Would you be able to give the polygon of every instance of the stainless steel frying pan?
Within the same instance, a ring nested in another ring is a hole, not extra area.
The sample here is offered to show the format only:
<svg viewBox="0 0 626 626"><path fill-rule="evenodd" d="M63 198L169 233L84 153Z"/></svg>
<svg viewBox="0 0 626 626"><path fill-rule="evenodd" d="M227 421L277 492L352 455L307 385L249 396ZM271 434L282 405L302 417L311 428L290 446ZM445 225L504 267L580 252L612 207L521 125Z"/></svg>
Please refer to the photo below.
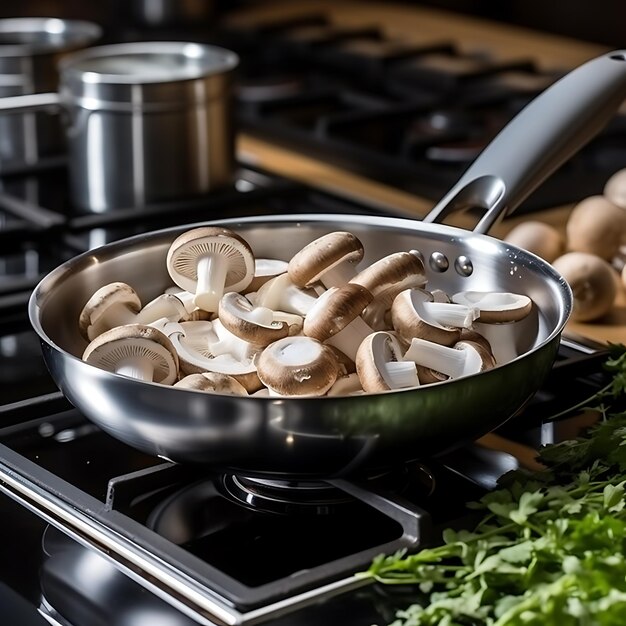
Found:
<svg viewBox="0 0 626 626"><path fill-rule="evenodd" d="M563 328L571 312L572 296L567 284L549 264L529 253L484 234L497 218L510 212L560 164L602 128L626 97L626 52L620 51L595 59L572 72L532 102L495 139L448 194L421 223L412 220L348 215L302 215L222 220L218 222L242 234L260 257L277 255L277 241L285 260L317 236L338 229L351 231L363 241L366 252L363 267L394 251L420 249L426 262L429 284L449 292L475 289L526 293L536 303L536 313L528 322L521 356L502 366L477 375L414 389L372 395L294 399L249 398L201 393L141 382L101 370L79 360L86 344L77 331L80 308L97 288L112 281L124 281L134 286L146 302L171 285L164 260L170 243L190 226L159 231L113 243L71 259L46 276L32 294L29 307L31 323L41 338L45 360L55 381L73 404L109 434L143 451L179 462L192 462L249 474L288 478L338 475L371 469L446 450L488 432L516 413L533 395L550 371ZM436 223L451 212L479 206L485 212L473 232Z"/></svg>

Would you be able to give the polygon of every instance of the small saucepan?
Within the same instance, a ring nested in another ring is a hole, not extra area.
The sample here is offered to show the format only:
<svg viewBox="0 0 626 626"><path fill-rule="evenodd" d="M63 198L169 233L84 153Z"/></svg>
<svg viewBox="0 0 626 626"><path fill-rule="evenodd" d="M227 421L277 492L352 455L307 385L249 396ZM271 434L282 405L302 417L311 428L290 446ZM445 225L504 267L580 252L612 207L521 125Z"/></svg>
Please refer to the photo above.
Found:
<svg viewBox="0 0 626 626"><path fill-rule="evenodd" d="M593 60L564 77L531 103L508 125L422 223L413 220L349 215L306 215L258 217L211 222L231 228L245 238L259 257L274 257L279 253L286 261L311 240L334 230L350 230L363 242L366 253L363 267L392 252L418 249L424 257L429 286L451 293L469 290L501 291L527 294L534 303L535 312L519 356L498 367L471 376L400 391L341 397L270 398L210 394L143 382L96 368L80 360L86 343L78 331L79 310L96 289L115 280L135 285L143 302L155 297L172 283L166 269L166 255L173 240L190 226L158 231L109 244L68 261L46 276L31 295L30 321L41 338L45 361L61 390L85 415L113 436L148 453L184 463L200 463L219 469L273 478L324 477L373 470L402 461L439 453L485 434L515 414L534 394L550 371L564 327L572 310L572 294L565 281L549 264L534 255L485 234L497 217L511 212L543 179L606 124L626 96L626 52L618 52ZM437 223L447 214L471 207L485 210L474 232Z"/></svg>
<svg viewBox="0 0 626 626"><path fill-rule="evenodd" d="M58 93L41 93L0 99L0 114L62 109L66 118L66 139L68 148L71 196L75 205L97 212L143 205L164 200L202 194L232 183L234 168L234 145L232 121L231 82L239 58L232 52L215 46L182 42L139 42L95 47L68 55L59 65L60 81Z"/></svg>

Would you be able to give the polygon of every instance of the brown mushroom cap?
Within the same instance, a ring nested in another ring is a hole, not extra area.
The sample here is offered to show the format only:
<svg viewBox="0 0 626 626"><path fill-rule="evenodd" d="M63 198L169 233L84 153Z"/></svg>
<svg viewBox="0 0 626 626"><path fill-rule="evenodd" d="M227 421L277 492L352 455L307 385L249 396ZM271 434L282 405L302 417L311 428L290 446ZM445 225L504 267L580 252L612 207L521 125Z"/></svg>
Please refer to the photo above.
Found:
<svg viewBox="0 0 626 626"><path fill-rule="evenodd" d="M333 353L328 347L316 340L305 336L283 338L269 345L259 356L257 360L257 369L258 375L263 384L276 393L283 396L323 395L334 383L338 375L339 368L337 360Z"/></svg>
<svg viewBox="0 0 626 626"><path fill-rule="evenodd" d="M504 241L526 250L536 255L550 263L559 256L564 253L565 247L565 239L561 233L551 225L535 220L528 220L517 225L504 237Z"/></svg>
<svg viewBox="0 0 626 626"><path fill-rule="evenodd" d="M505 292L464 291L452 295L452 302L480 309L480 315L476 321L484 323L500 323L517 321L526 317L532 311L532 301L527 295Z"/></svg>
<svg viewBox="0 0 626 626"><path fill-rule="evenodd" d="M248 394L245 388L231 376L225 374L210 372L194 374L186 376L172 386L172 387L222 394L238 395L247 396Z"/></svg>
<svg viewBox="0 0 626 626"><path fill-rule="evenodd" d="M408 288L422 286L427 282L421 255L416 251L402 252L393 253L375 262L360 272L350 282L365 287L377 299L389 295L389 305L397 293Z"/></svg>
<svg viewBox="0 0 626 626"><path fill-rule="evenodd" d="M357 284L349 283L340 288L334 287L323 293L305 317L303 331L306 336L314 338L322 342L337 334L361 314L364 309L372 300L372 294L365 288Z"/></svg>
<svg viewBox="0 0 626 626"><path fill-rule="evenodd" d="M187 231L176 238L169 248L166 261L169 274L174 282L183 289L193 293L197 291L199 274L198 267L201 259L211 257L225 263L227 267L223 269L223 283L215 286L216 291L240 291L246 288L254 277L254 255L248 243L240 236L229 229L218 227L201 227ZM200 305L198 299L200 294L196 294L196 304ZM222 273L222 268L215 275Z"/></svg>
<svg viewBox="0 0 626 626"><path fill-rule="evenodd" d="M270 309L263 307L254 307L242 294L231 292L224 295L220 301L218 313L219 318L224 327L239 338L256 345L265 346L290 334L287 322L273 322L273 313Z"/></svg>
<svg viewBox="0 0 626 626"><path fill-rule="evenodd" d="M606 197L597 195L585 199L576 205L569 216L566 228L568 250L593 254L609 261L616 255L626 232L626 211L613 203Z"/></svg>
<svg viewBox="0 0 626 626"><path fill-rule="evenodd" d="M391 316L394 329L409 342L414 337L419 337L443 345L452 346L460 339L461 329L442 325L428 319L426 312L421 305L426 302L434 302L433 295L422 289L407 289L398 294L394 300L391 309Z"/></svg>
<svg viewBox="0 0 626 626"><path fill-rule="evenodd" d="M415 363L407 361L402 362L402 349L396 337L385 331L378 331L367 336L360 345L356 357L356 367L358 375L364 390L373 393L387 391L403 387L419 385ZM408 384L397 384L388 368L390 363L398 363L412 369L413 377Z"/></svg>
<svg viewBox="0 0 626 626"><path fill-rule="evenodd" d="M103 316L115 307L122 309L127 309L130 316L136 315L141 310L141 302L135 290L128 284L121 282L113 282L98 289L89 299L81 311L79 319L79 329L82 336L86 339L94 339L96 335L90 336L89 328L98 324ZM108 330L111 326L104 325L102 330Z"/></svg>
<svg viewBox="0 0 626 626"><path fill-rule="evenodd" d="M152 381L170 386L175 381L178 374L178 356L172 343L166 335L154 327L137 324L133 324L125 326L115 327L101 334L89 344L82 355L82 359L92 365L114 373L124 361L138 359L144 359L150 363L153 369Z"/></svg>
<svg viewBox="0 0 626 626"><path fill-rule="evenodd" d="M626 168L616 171L607 181L603 190L603 195L620 208L626 209Z"/></svg>
<svg viewBox="0 0 626 626"><path fill-rule="evenodd" d="M590 321L596 319L609 312L613 305L617 291L615 276L615 271L608 263L598 256L582 252L570 252L555 260L552 265L563 277L567 282L572 290L574 298L572 314L572 319L576 321Z"/></svg>
<svg viewBox="0 0 626 626"><path fill-rule="evenodd" d="M358 238L351 233L343 231L336 231L320 237L308 244L292 257L288 265L288 273L292 282L299 287L306 287L318 281L323 274L343 262L355 265L362 260L364 253L363 245Z"/></svg>

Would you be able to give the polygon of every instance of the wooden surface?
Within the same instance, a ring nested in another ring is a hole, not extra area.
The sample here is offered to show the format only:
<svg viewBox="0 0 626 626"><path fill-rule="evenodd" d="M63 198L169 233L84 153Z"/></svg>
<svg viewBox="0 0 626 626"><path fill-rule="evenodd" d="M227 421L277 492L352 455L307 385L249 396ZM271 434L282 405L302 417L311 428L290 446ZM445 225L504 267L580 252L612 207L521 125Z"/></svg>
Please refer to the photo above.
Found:
<svg viewBox="0 0 626 626"><path fill-rule="evenodd" d="M243 21L281 18L325 10L331 19L338 24L357 26L376 25L395 37L400 37L409 42L456 41L463 52L487 50L498 59L533 59L545 70L567 70L606 51L602 46L456 15L444 12L390 3L368 3L319 0L315 2L266 2L240 14L236 19ZM419 219L429 211L433 203L428 200L339 169L333 166L288 149L243 134L238 137L237 148L239 160L378 207L386 208ZM592 323L569 323L565 331L603 342L626 343L626 294L621 284L615 307L609 315ZM494 228L491 234L502 238L515 224L527 219L538 219L563 230L573 204L534 213L530 216L512 217ZM467 217L459 217L454 222L456 226L472 227Z"/></svg>

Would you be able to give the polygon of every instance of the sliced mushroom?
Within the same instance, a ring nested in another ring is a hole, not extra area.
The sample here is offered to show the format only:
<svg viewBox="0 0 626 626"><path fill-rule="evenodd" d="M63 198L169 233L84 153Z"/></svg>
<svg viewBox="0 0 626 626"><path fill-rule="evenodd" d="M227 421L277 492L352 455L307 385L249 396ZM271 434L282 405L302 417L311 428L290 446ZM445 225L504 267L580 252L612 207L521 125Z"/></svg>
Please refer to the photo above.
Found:
<svg viewBox="0 0 626 626"><path fill-rule="evenodd" d="M303 331L306 336L314 338L321 342L325 342L339 349L351 359L355 360L358 348L363 339L373 331L359 316L372 299L371 293L361 285L349 283L341 287L333 287L320 296L315 305L309 312L304 321Z"/></svg>
<svg viewBox="0 0 626 626"><path fill-rule="evenodd" d="M175 382L178 374L178 358L176 350L168 337L157 329L149 326L134 324L113 328L99 335L89 344L82 355L82 359L90 364L114 373L145 381L171 385Z"/></svg>
<svg viewBox="0 0 626 626"><path fill-rule="evenodd" d="M338 362L329 347L312 338L304 336L282 338L271 344L261 352L257 359L257 371L260 379L269 390L271 395L288 396L322 396L332 387L338 375Z"/></svg>
<svg viewBox="0 0 626 626"><path fill-rule="evenodd" d="M356 355L356 366L358 375L364 390L373 393L417 386L421 383L418 378L416 364L410 361L403 361L402 349L396 338L388 332L379 331L369 335L361 344Z"/></svg>
<svg viewBox="0 0 626 626"><path fill-rule="evenodd" d="M265 346L290 334L288 323L274 321L273 311L267 307L253 306L242 294L231 292L224 295L220 301L218 314L220 321L224 327L239 338L256 345Z"/></svg>
<svg viewBox="0 0 626 626"><path fill-rule="evenodd" d="M317 300L317 294L311 290L305 290L300 288L293 283L287 273L275 277L267 282L257 291L254 300L255 306L263 306L276 311L283 311L300 315L305 316Z"/></svg>
<svg viewBox="0 0 626 626"><path fill-rule="evenodd" d="M250 284L244 289L240 291L245 295L251 292L256 292L260 287L271 279L287 272L288 266L288 262L278 259L256 258L254 276Z"/></svg>
<svg viewBox="0 0 626 626"><path fill-rule="evenodd" d="M398 293L409 288L423 287L426 282L423 263L420 255L417 251L403 252L387 255L364 269L349 282L359 284L371 292L374 298L372 302L363 313L363 318L374 330L383 330L391 328L392 324L389 312L394 299Z"/></svg>
<svg viewBox="0 0 626 626"><path fill-rule="evenodd" d="M328 391L326 395L329 396L336 396L355 395L365 393L358 375L355 371L354 373L339 377L333 385Z"/></svg>
<svg viewBox="0 0 626 626"><path fill-rule="evenodd" d="M417 364L443 374L453 379L478 373L492 368L496 365L494 357L486 351L482 345L467 341L459 341L452 348L418 338L414 338L409 349L402 358L412 361Z"/></svg>
<svg viewBox="0 0 626 626"><path fill-rule="evenodd" d="M248 392L236 379L231 376L224 374L212 372L207 372L200 374L189 374L173 385L173 387L214 393L247 396Z"/></svg>
<svg viewBox="0 0 626 626"><path fill-rule="evenodd" d="M527 316L532 311L532 301L527 295L504 292L465 291L454 294L451 298L454 303L461 304L479 309L480 314L476 321L484 323L501 323L517 321Z"/></svg>
<svg viewBox="0 0 626 626"><path fill-rule="evenodd" d="M89 299L81 311L79 319L79 329L81 334L85 339L92 340L102 333L112 328L133 323L137 314L141 309L141 302L135 290L128 284L121 282L114 282L99 288Z"/></svg>
<svg viewBox="0 0 626 626"><path fill-rule="evenodd" d="M362 260L364 253L363 245L358 238L351 233L343 231L336 231L320 237L308 244L293 256L288 265L288 273L292 282L299 287L307 287L319 281L327 288L344 285L356 275L356 265Z"/></svg>
<svg viewBox="0 0 626 626"><path fill-rule="evenodd" d="M216 227L201 227L183 233L170 246L167 256L167 266L169 274L176 284L185 290L195 294L194 302L200 308L210 312L217 312L220 299L225 291L241 291L249 285L254 275L254 255L248 243L241 237L228 229Z"/></svg>
<svg viewBox="0 0 626 626"><path fill-rule="evenodd" d="M434 303L432 295L427 291L420 289L407 289L398 294L394 300L391 309L391 315L393 326L398 333L409 342L414 336L448 346L452 346L459 340L461 333L461 325L455 326L441 324L429 311L427 304L435 304L441 307L452 307L457 306L462 309L456 318L449 314L449 318L456 319L463 324L468 319L468 307L443 303Z"/></svg>

